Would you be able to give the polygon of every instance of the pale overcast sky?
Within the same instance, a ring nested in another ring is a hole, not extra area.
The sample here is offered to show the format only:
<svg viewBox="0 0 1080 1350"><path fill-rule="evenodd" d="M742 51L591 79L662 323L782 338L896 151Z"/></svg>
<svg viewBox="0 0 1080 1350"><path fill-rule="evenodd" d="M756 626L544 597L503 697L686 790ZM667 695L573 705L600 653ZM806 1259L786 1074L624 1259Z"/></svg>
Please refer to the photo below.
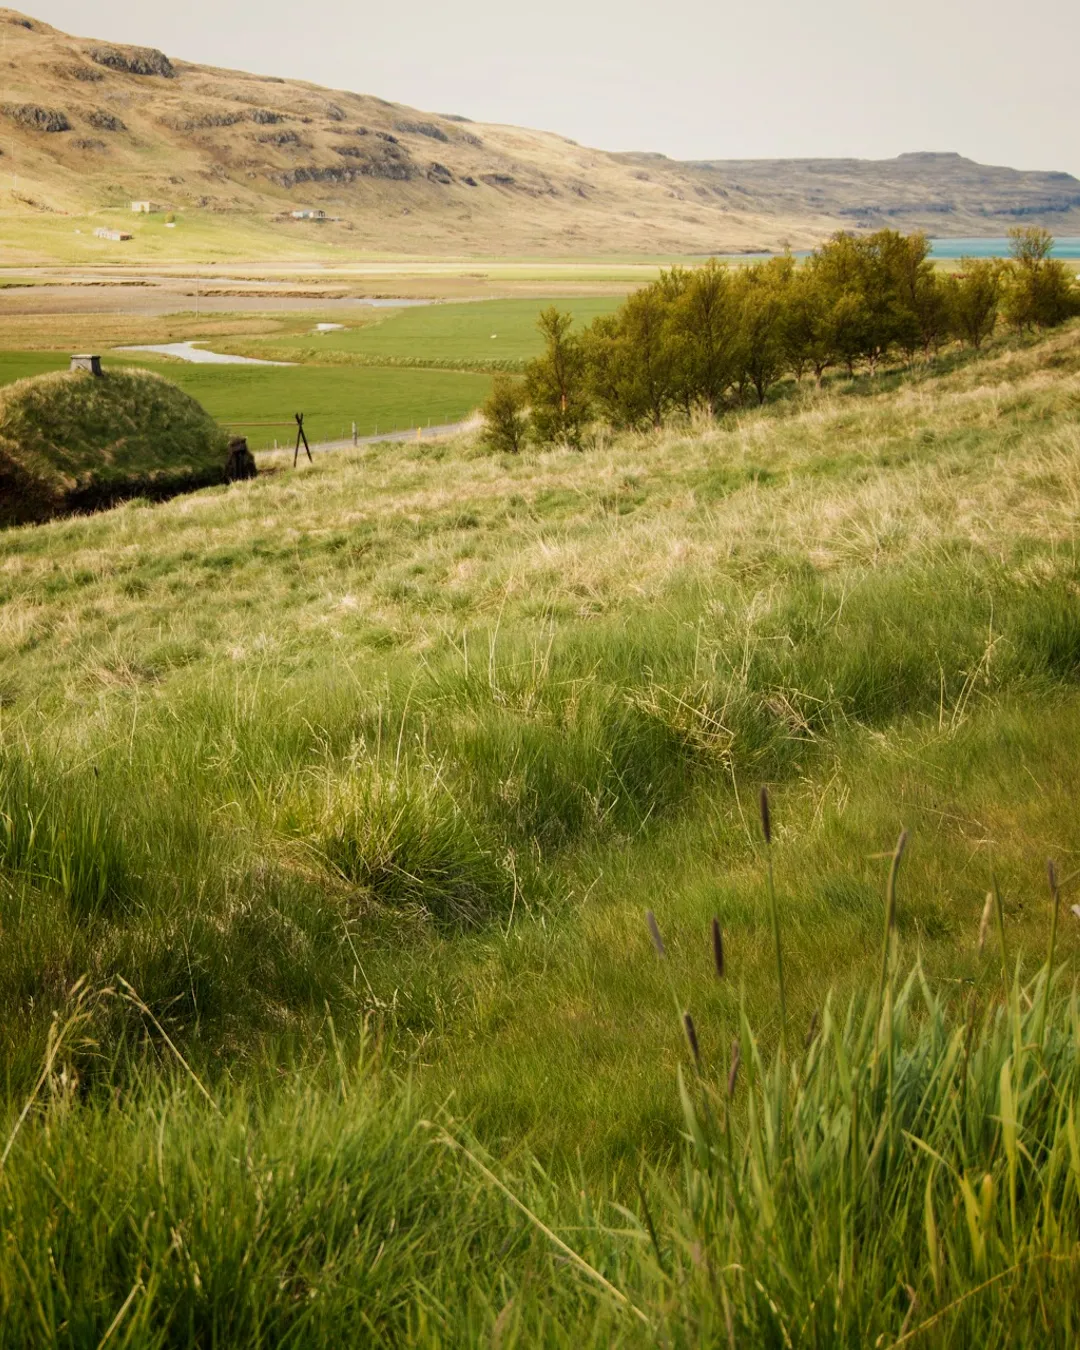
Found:
<svg viewBox="0 0 1080 1350"><path fill-rule="evenodd" d="M616 150L655 150L680 158L831 156L888 157L907 150L955 150L984 162L1080 173L1080 0L1042 0L1028 12L1004 0L907 0L893 5L867 0L775 0L769 5L730 0L673 0L649 6L638 0L545 0L528 6L491 0L388 0L168 0L32 0L28 12L74 34L158 46L173 56L250 71L302 78L436 111L557 131L585 144Z"/></svg>

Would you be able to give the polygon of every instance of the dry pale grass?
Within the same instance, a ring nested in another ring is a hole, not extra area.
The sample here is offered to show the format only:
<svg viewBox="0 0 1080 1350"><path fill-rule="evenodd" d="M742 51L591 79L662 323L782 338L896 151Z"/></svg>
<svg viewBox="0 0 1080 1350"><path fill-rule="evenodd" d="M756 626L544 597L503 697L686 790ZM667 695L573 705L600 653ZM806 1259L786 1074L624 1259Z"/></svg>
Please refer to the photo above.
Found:
<svg viewBox="0 0 1080 1350"><path fill-rule="evenodd" d="M1070 411L1080 398L1080 374L1047 366L1047 360L1076 362L1080 333L1074 329L1032 349L866 397L808 391L793 403L694 428L640 436L601 436L592 451L546 450L506 460L485 455L473 441L376 447L322 455L313 470L265 476L253 485L186 496L155 508L132 504L104 516L3 535L0 572L7 590L0 657L63 672L68 646L85 652L120 631L135 648L166 639L191 645L205 660L257 651L289 663L301 658L313 633L349 646L372 638L425 650L462 626L541 622L614 611L631 599L660 603L671 588L695 584L707 595L721 578L766 593L776 580L802 568L844 574L977 553L1032 578L1054 575L1058 547L1075 540L1080 502L1080 432Z"/></svg>

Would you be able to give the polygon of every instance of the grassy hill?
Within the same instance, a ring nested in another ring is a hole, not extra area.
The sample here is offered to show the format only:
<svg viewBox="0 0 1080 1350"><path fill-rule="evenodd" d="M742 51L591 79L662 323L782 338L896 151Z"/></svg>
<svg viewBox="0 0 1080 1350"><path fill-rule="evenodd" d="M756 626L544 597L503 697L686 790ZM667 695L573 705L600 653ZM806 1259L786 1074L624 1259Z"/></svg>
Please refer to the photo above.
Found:
<svg viewBox="0 0 1080 1350"><path fill-rule="evenodd" d="M11 10L0 10L7 55L0 121L13 178L0 195L1 260L12 263L48 256L74 262L136 258L162 262L213 256L266 260L380 252L424 256L644 254L656 256L809 246L837 228L881 225L958 235L1002 233L1018 219L1047 224L1059 234L1080 233L1080 183L1066 174L1021 172L978 165L954 155L906 155L890 161L675 162L659 155L618 155L583 147L556 135L422 112L361 94L179 62L160 54L71 36ZM133 230L136 239L126 246L94 238L91 230L102 224ZM130 216L131 200L149 200L165 209L150 219ZM323 208L335 222L293 221L292 209Z"/></svg>
<svg viewBox="0 0 1080 1350"><path fill-rule="evenodd" d="M785 393L763 411L500 460L470 441L343 452L297 474L0 534L0 1050L6 1070L0 1172L0 1341L96 1345L115 1323L132 1341L553 1345L730 1344L897 1344L1071 1344L1076 1338L1075 1004L1080 732L1079 328L1000 344L985 356ZM909 832L892 924L885 926L888 861L902 828ZM1038 981L1056 896L1055 991ZM771 785L771 874L756 809L760 784ZM718 917L726 970L718 979L708 929ZM651 944L644 912L654 910L665 956ZM783 983L778 987L773 915L783 937Z"/></svg>
<svg viewBox="0 0 1080 1350"><path fill-rule="evenodd" d="M0 521L41 519L66 509L84 506L141 490L168 490L220 481L224 467L226 436L201 405L171 382L151 372L109 370L100 379L80 372L59 371L22 378L0 390Z"/></svg>

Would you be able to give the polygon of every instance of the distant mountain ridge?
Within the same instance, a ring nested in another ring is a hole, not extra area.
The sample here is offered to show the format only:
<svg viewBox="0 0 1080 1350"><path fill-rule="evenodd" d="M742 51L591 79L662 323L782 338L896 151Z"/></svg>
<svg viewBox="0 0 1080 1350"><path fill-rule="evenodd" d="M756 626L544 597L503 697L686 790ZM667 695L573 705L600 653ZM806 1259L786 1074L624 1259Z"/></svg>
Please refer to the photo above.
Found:
<svg viewBox="0 0 1080 1350"><path fill-rule="evenodd" d="M610 153L580 146L557 135L422 112L366 95L181 62L154 50L73 37L13 10L0 10L5 69L0 116L0 210L79 215L125 209L133 200L252 219L282 232L302 228L290 216L298 208L316 208L337 219L322 226L326 241L354 249L435 255L650 253L692 254L809 247L836 229L921 228L938 235L1000 234L1015 223L1041 223L1060 234L1080 234L1080 181L1067 174L982 166L957 154L913 153L890 160L719 160L680 162L655 154Z"/></svg>
<svg viewBox="0 0 1080 1350"><path fill-rule="evenodd" d="M706 161L683 165L687 170L699 173L704 181L742 189L779 212L801 208L811 212L823 209L861 226L877 227L899 221L904 229L919 228L941 235L1003 233L1008 224L1035 223L1071 233L1080 217L1080 181L1065 172L1027 171L981 165L954 152L907 152L891 160L820 159L749 161Z"/></svg>

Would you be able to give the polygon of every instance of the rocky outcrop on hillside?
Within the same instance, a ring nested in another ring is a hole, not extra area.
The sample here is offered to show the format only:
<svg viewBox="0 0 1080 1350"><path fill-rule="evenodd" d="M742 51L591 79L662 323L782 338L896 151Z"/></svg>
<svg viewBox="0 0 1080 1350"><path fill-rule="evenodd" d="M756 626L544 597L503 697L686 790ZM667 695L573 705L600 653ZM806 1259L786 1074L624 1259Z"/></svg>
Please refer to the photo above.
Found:
<svg viewBox="0 0 1080 1350"><path fill-rule="evenodd" d="M158 76L169 79L175 78L176 72L168 57L158 49L144 48L120 48L112 46L95 46L88 49L87 54L98 65L117 71L140 76Z"/></svg>

